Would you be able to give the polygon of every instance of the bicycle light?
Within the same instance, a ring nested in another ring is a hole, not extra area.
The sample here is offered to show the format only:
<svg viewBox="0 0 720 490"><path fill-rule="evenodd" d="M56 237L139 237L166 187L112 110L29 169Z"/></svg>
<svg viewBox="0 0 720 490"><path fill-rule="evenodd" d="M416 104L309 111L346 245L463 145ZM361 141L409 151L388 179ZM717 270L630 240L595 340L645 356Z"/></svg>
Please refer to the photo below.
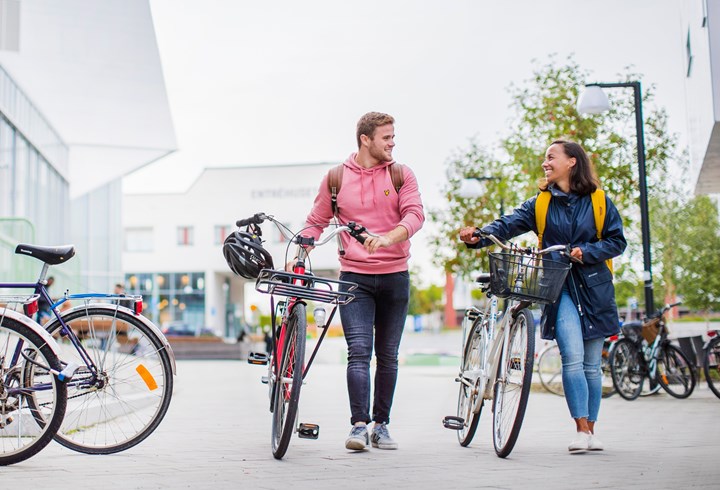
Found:
<svg viewBox="0 0 720 490"><path fill-rule="evenodd" d="M143 304L142 300L136 300L134 304L134 312L136 315L140 315L142 313L143 309Z"/></svg>
<svg viewBox="0 0 720 490"><path fill-rule="evenodd" d="M32 301L23 305L23 307L25 315L31 318L39 311L38 302L37 298Z"/></svg>
<svg viewBox="0 0 720 490"><path fill-rule="evenodd" d="M318 307L314 309L313 314L316 325L320 328L324 328L326 325L325 326L326 318L326 313L325 309L321 307Z"/></svg>

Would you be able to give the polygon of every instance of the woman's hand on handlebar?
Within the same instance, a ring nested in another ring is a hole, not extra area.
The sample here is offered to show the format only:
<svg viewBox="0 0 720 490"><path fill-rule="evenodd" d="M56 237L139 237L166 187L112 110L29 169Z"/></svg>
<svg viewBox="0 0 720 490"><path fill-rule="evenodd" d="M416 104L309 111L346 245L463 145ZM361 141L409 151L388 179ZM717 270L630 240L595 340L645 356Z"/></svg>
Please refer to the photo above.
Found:
<svg viewBox="0 0 720 490"><path fill-rule="evenodd" d="M459 232L459 236L460 240L466 243L470 244L474 244L479 242L480 238L476 234L479 228L471 226L461 228Z"/></svg>
<svg viewBox="0 0 720 490"><path fill-rule="evenodd" d="M581 264L583 259L583 254L582 250L578 247L575 247L571 249L570 254L571 259L573 259Z"/></svg>

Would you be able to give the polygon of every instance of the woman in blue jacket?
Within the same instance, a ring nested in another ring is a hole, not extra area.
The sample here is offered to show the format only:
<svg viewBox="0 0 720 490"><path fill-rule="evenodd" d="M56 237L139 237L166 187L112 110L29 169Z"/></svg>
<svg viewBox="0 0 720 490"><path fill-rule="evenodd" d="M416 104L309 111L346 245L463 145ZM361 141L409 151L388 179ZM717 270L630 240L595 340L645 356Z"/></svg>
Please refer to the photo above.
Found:
<svg viewBox="0 0 720 490"><path fill-rule="evenodd" d="M569 446L569 451L603 450L603 445L595 435L595 425L598 416L602 392L601 358L604 338L619 332L619 324L612 275L605 261L621 254L626 247L621 218L613 203L606 197L606 215L600 240L597 235L591 195L600 185L585 150L577 143L557 139L548 147L542 167L546 177L539 190L551 192L542 244L543 248L558 244L571 246L571 256L582 261L582 265L575 262L567 277L559 300L555 303L544 306L541 324L541 338L557 340L563 363L562 377L566 401L578 433ZM509 214L482 228L483 232L506 240L530 231L538 233L535 214L536 195ZM480 248L493 244L489 240L472 237L476 227L466 227L460 230L460 239L471 248Z"/></svg>

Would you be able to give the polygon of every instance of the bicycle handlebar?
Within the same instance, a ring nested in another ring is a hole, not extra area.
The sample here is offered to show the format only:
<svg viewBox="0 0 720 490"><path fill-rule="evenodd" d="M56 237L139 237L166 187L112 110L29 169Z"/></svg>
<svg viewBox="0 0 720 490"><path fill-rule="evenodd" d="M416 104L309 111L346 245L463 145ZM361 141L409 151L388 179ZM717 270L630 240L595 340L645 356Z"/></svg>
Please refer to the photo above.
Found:
<svg viewBox="0 0 720 490"><path fill-rule="evenodd" d="M248 226L252 224L261 224L266 220L274 223L285 239L302 246L322 246L334 238L342 232L346 232L361 243L364 243L367 237L363 235L377 237L378 235L369 231L363 226L354 222L350 222L345 225L339 226L331 231L327 237L319 242L313 239L300 236L296 234L292 234L273 217L264 213L257 213L248 218L237 220L235 224L239 227Z"/></svg>
<svg viewBox="0 0 720 490"><path fill-rule="evenodd" d="M582 262L578 259L576 259L570 255L570 245L555 245L539 250L529 247L520 247L514 244L507 245L492 234L484 233L479 229L473 232L473 236L481 238L487 238L504 250L512 252L518 251L525 254L545 255L545 254L553 252L560 252L568 256L572 260L579 262Z"/></svg>

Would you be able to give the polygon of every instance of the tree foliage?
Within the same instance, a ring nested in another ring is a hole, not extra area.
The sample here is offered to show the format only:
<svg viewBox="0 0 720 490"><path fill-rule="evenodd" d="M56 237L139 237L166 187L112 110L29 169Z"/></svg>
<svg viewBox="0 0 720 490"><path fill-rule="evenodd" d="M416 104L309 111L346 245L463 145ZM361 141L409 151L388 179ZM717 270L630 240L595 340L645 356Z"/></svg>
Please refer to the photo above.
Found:
<svg viewBox="0 0 720 490"><path fill-rule="evenodd" d="M436 264L469 279L474 270L487 269L487 254L467 249L457 238L457 230L464 225L483 226L497 217L502 206L507 211L536 194L538 181L543 177L541 166L546 148L556 139L568 139L578 142L585 148L594 164L602 185L622 215L629 246L622 259L616 261L616 280L623 295L642 294L642 255L639 204L639 184L634 100L632 88L605 89L611 104L611 111L596 115L580 115L576 108L578 97L586 82L597 82L571 58L562 64L552 56L547 64L539 67L522 85L510 85L511 105L510 133L493 147L483 146L476 140L471 141L466 149L457 150L447 161L447 181L444 190L448 203L447 208L429 212L438 230L433 238ZM714 270L705 265L696 267L690 263L716 264L709 252L716 247L700 248L699 243L714 244L717 236L717 211L705 197L687 201L688 188L668 173L669 162L683 165L687 157L677 151L677 136L668 132L666 111L653 105L654 91L653 86L642 86L642 93L647 182L652 224L653 267L657 287L671 294L677 289L690 304L711 308L720 298L720 285L714 286L712 280L699 281L703 271ZM483 177L486 192L477 199L465 199L458 194L461 180L468 177ZM627 69L615 81L643 80L641 76ZM703 256L703 260L688 259Z"/></svg>

